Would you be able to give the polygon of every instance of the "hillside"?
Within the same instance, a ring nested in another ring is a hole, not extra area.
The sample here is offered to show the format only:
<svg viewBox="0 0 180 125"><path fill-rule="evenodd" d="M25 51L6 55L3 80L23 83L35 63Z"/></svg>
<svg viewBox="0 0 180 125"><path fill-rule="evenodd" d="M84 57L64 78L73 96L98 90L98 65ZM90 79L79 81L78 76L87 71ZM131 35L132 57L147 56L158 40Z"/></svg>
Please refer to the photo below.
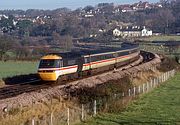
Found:
<svg viewBox="0 0 180 125"><path fill-rule="evenodd" d="M142 96L127 107L127 109L121 113L104 114L100 114L96 117L92 119L81 125L100 125L98 124L105 125L113 125L128 124L139 125L152 124L150 125L159 124L180 124L180 95L180 90L179 92L180 86L179 82L180 80L180 73L178 73L175 77L168 81L163 85L150 93L146 94Z"/></svg>

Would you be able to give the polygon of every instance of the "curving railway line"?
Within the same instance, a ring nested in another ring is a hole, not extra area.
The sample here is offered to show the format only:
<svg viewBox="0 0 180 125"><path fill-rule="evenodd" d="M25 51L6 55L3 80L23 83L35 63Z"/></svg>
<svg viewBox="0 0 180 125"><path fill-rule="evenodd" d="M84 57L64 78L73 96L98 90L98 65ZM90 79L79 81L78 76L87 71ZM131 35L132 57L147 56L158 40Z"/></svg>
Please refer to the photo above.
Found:
<svg viewBox="0 0 180 125"><path fill-rule="evenodd" d="M1 100L17 96L18 95L25 93L33 92L34 91L41 91L41 89L48 89L49 87L60 86L61 86L61 88L65 87L65 85L64 84L69 82L73 81L73 80L63 81L63 86L62 83L62 82L54 84L52 84L52 82L39 81L35 80L37 81L26 82L18 84L6 86L2 88L0 88L0 100ZM143 63L150 61L155 58L154 54L147 52L141 51L140 55L143 57L143 61L137 65L141 65ZM132 61L130 64L127 64L124 66L131 65ZM81 78L81 79L89 77L88 76ZM75 79L75 80L79 80L80 79ZM118 67L121 68L123 67ZM107 72L109 71L104 71ZM133 67L132 65L131 67ZM96 73L95 75L97 75Z"/></svg>

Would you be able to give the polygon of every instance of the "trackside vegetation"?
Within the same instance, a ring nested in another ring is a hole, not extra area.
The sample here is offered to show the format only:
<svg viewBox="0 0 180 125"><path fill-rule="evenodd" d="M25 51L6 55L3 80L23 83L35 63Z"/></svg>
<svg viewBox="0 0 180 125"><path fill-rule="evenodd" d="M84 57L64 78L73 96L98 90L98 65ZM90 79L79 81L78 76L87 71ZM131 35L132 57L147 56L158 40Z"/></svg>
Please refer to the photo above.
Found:
<svg viewBox="0 0 180 125"><path fill-rule="evenodd" d="M38 62L32 62L28 61L30 62L24 61L9 61L3 62L5 61L0 61L0 79L14 76L25 74L35 73L37 72Z"/></svg>
<svg viewBox="0 0 180 125"><path fill-rule="evenodd" d="M166 124L171 125L180 124L180 73L179 73L175 75L175 77L162 84L159 88L157 88L149 93L142 95L136 100L129 104L126 109L122 112L99 114L95 117L83 123L80 123L80 125L121 125L119 124L128 125L157 125Z"/></svg>

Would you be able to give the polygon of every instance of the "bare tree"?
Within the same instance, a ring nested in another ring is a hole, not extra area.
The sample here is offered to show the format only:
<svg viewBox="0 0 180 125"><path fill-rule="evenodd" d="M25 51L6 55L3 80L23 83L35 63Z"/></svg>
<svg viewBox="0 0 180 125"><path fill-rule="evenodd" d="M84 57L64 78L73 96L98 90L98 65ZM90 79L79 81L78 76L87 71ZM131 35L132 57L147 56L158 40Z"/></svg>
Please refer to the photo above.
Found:
<svg viewBox="0 0 180 125"><path fill-rule="evenodd" d="M57 44L61 43L61 37L57 32L53 32L52 35L53 40L53 44L57 45Z"/></svg>
<svg viewBox="0 0 180 125"><path fill-rule="evenodd" d="M61 37L58 33L54 32L53 33L52 38L53 36L53 41L54 45L58 46L64 50L62 51L70 51L73 46L72 39L72 37L68 35L62 36Z"/></svg>
<svg viewBox="0 0 180 125"><path fill-rule="evenodd" d="M71 51L72 47L73 47L72 38L72 37L68 35L63 37L64 46L66 50L67 51Z"/></svg>
<svg viewBox="0 0 180 125"><path fill-rule="evenodd" d="M14 43L13 44L13 40L5 36L0 36L0 59L3 60L4 60L4 57L9 50L11 50Z"/></svg>
<svg viewBox="0 0 180 125"><path fill-rule="evenodd" d="M168 5L172 0L160 0L160 3L164 6Z"/></svg>
<svg viewBox="0 0 180 125"><path fill-rule="evenodd" d="M168 30L170 26L175 20L175 19L174 15L173 15L171 10L166 8L167 9L162 9L157 12L154 16L152 16L154 26L161 28L163 28L162 31L164 30L164 33L168 33L166 31Z"/></svg>

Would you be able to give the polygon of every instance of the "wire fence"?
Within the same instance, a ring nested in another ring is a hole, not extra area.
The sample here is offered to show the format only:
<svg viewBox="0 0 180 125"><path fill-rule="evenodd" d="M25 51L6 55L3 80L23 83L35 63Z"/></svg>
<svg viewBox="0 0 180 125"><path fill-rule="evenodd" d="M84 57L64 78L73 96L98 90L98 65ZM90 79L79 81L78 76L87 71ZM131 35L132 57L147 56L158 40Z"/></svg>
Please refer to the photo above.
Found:
<svg viewBox="0 0 180 125"><path fill-rule="evenodd" d="M81 104L72 106L68 106L62 109L61 112L58 113L50 111L48 114L48 115L38 118L33 118L23 124L25 125L69 125L85 121L91 117L93 117L97 115L98 113L102 113L104 112L113 110L112 106L114 107L118 106L118 110L120 106L122 110L128 103L130 101L134 98L135 98L141 94L146 93L161 85L162 84L170 78L174 76L175 74L175 70L173 70L168 72L167 72L155 78L153 78L148 82L141 85L130 88L128 90L121 93L117 93L110 96L112 97L105 97L97 99L92 101L87 104ZM115 107L114 110L117 110Z"/></svg>
<svg viewBox="0 0 180 125"><path fill-rule="evenodd" d="M136 98L140 95L151 91L155 88L159 86L169 79L175 75L175 70L173 70L162 74L156 77L151 78L147 83L142 84L138 86L131 87L127 89L120 93L114 93L107 96L101 96L97 98L93 99L87 103L83 104L77 103L77 100L74 101L73 99L68 96L66 101L65 101L60 97L57 99L54 99L55 100L55 104L53 103L53 97L51 97L49 103L45 104L43 103L44 104L46 109L41 110L41 109L35 107L39 104L35 104L32 101L32 109L35 110L40 110L36 116L29 118L30 116L24 117L27 115L22 115L18 117L19 121L17 124L22 123L21 125L70 125L86 121L90 118L95 116L100 113L111 112L118 112L123 110L131 100ZM10 115L16 113L23 114L24 110L16 108L12 110L8 112L9 113L2 116L3 117L8 118L10 122L14 120L16 116L12 115ZM139 76L137 75L142 76L142 72L135 75ZM156 67L152 67L151 70L155 70ZM2 121L3 125L7 125L7 122L3 123ZM24 119L28 117L28 120ZM16 125L16 123L11 123L15 125ZM42 104L42 102L38 103ZM42 113L43 110L43 115Z"/></svg>

